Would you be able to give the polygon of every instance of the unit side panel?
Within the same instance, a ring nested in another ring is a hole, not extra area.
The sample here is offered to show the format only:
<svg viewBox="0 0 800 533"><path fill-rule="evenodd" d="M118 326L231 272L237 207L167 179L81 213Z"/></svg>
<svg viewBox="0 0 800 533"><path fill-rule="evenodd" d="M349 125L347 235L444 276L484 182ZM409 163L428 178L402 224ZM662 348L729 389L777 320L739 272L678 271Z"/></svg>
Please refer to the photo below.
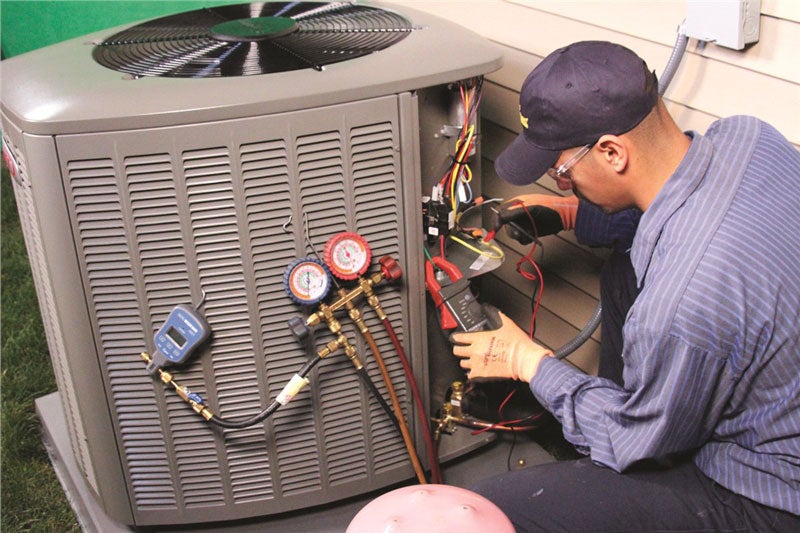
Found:
<svg viewBox="0 0 800 533"><path fill-rule="evenodd" d="M238 419L251 416L270 403L286 382L333 335L320 327L307 347L292 336L285 320L312 312L297 305L283 291L284 268L292 259L322 251L327 238L341 231L359 231L371 242L376 258L384 254L403 259L416 240L406 235L402 213L403 153L417 149L403 142L396 96L293 113L173 128L58 137L58 146L92 328L84 333L95 339L119 446L137 525L217 521L283 512L339 499L408 479L412 474L400 436L355 374L352 363L340 352L323 359L309 376L312 384L267 421L248 429L222 431L211 426L146 372L138 353L153 350L152 336L175 304L199 302L214 334L186 366L174 369L176 380L202 396L220 417ZM401 402L411 419L409 394L397 354L382 326L366 307L367 322L388 365ZM401 338L408 338L409 286L379 287L379 298ZM387 393L365 343L343 314L343 332L354 345L379 390Z"/></svg>
<svg viewBox="0 0 800 533"><path fill-rule="evenodd" d="M114 449L116 436L110 424L111 409L106 402L95 400L105 395L91 333L90 322L80 279L79 262L73 244L66 201L60 178L60 172L55 142L52 137L28 135L4 120L3 125L4 144L16 162L16 171L13 176L14 190L54 373L64 410L71 448L80 471L91 490L96 493L110 513L122 520L132 520L119 457L104 450ZM95 442L95 450L88 445Z"/></svg>

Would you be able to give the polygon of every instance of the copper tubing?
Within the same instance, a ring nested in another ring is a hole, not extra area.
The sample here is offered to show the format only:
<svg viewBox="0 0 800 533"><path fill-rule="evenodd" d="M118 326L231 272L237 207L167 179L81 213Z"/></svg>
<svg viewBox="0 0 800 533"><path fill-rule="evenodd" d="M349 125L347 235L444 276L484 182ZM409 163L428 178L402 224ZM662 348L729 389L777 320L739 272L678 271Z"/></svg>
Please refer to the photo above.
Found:
<svg viewBox="0 0 800 533"><path fill-rule="evenodd" d="M493 431L518 431L522 432L536 429L540 426L532 425L512 425L507 422L493 423L462 416L445 415L442 419L433 419L443 427L449 422L471 428L480 430L479 432L490 430Z"/></svg>

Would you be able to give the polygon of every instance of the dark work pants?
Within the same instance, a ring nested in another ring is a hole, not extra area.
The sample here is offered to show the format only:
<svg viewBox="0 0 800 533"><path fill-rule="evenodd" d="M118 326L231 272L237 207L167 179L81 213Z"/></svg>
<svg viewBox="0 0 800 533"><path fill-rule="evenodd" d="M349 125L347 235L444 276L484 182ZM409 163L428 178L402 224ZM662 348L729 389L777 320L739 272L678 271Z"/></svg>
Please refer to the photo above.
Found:
<svg viewBox="0 0 800 533"><path fill-rule="evenodd" d="M672 468L649 466L635 467L621 474L610 469L593 464L588 457L575 461L562 461L509 472L483 481L470 488L495 503L507 514L519 532L536 531L554 532L649 531L785 531L800 532L800 517L755 503L722 487L704 475L689 458L678 460ZM599 375L622 383L622 327L628 310L638 294L629 256L615 253L608 260L601 275L601 299L603 304L601 361Z"/></svg>

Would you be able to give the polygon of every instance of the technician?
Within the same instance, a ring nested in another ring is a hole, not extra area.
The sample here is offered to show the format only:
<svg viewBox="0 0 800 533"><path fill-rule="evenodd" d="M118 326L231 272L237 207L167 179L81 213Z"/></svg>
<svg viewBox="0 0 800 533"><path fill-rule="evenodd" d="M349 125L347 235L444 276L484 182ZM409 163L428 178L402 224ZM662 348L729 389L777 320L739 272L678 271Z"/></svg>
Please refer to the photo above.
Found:
<svg viewBox="0 0 800 533"><path fill-rule="evenodd" d="M656 77L635 53L614 43L579 42L553 52L530 73L520 91L520 115L523 131L495 162L499 176L513 184L530 184L546 173L576 197L526 195L502 206L500 220L545 224L544 233L574 228L581 243L613 245L618 251L601 277L601 299L611 318L604 320L600 376L590 376L553 357L504 315L499 330L454 335L454 352L471 379L519 379L528 382L536 398L561 422L565 437L589 457L504 473L472 488L501 507L520 531L706 531L711 530L800 531L800 267L800 154L777 130L754 117L737 116L716 121L704 135L679 130L658 95Z"/></svg>

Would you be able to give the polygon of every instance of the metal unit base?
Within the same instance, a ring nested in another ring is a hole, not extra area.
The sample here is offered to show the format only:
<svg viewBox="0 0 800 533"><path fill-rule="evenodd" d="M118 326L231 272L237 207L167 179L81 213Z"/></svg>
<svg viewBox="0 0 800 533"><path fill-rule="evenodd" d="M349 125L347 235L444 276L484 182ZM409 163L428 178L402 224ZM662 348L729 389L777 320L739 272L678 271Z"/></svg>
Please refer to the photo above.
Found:
<svg viewBox="0 0 800 533"><path fill-rule="evenodd" d="M36 408L43 425L43 439L53 466L83 531L90 533L129 533L136 530L112 520L104 513L81 475L71 452L60 398L57 392L36 399ZM242 521L200 525L196 528L181 526L179 531L192 532L209 532L244 533L269 531L273 533L290 532L320 533L343 532L358 511L373 499L390 489L373 493L331 504L292 513ZM506 470L508 464L531 466L555 461L539 444L518 436L512 450L512 440L509 435L500 434L494 443L483 447L477 452L443 465L443 474L448 484L465 488L480 480ZM459 432L469 432L467 428L458 428ZM442 439L451 438L445 434Z"/></svg>

